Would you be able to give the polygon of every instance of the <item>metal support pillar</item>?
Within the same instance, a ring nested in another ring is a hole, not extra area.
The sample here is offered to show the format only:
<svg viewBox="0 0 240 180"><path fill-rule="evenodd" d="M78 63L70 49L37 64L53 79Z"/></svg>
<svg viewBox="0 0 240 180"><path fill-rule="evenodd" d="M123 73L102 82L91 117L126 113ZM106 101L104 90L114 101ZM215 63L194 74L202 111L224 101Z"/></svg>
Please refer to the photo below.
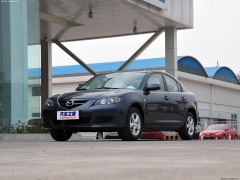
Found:
<svg viewBox="0 0 240 180"><path fill-rule="evenodd" d="M41 43L41 110L44 105L45 101L52 95L52 47L51 42L49 42L46 40L42 40Z"/></svg>
<svg viewBox="0 0 240 180"><path fill-rule="evenodd" d="M89 66L86 65L88 64L86 64L79 58L66 47L61 43L57 40L53 40L53 42L57 45L70 56L81 65L88 71L93 75L95 76L98 74L92 70Z"/></svg>
<svg viewBox="0 0 240 180"><path fill-rule="evenodd" d="M148 47L160 34L164 32L164 29L160 29L148 39L134 54L117 70L120 71L124 71L132 61L133 61Z"/></svg>
<svg viewBox="0 0 240 180"><path fill-rule="evenodd" d="M214 89L213 84L211 84L210 87L211 94L210 105L210 113L208 114L211 116L209 116L211 120L213 117L213 97L214 91L213 93Z"/></svg>
<svg viewBox="0 0 240 180"><path fill-rule="evenodd" d="M167 72L172 75L176 78L177 78L177 72L178 68L177 63L177 28L175 27L169 27L165 28L165 49L166 67L166 72Z"/></svg>

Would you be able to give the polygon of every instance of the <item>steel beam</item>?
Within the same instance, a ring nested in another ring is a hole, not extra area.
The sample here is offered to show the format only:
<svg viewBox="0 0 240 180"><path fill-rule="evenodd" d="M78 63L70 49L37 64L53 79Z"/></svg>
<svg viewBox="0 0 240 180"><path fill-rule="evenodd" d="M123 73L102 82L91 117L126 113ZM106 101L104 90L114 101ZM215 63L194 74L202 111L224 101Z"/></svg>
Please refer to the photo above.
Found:
<svg viewBox="0 0 240 180"><path fill-rule="evenodd" d="M70 21L61 17L46 13L42 12L39 12L39 18L43 20L58 24L63 26L70 27L79 26L83 26L84 24L72 21Z"/></svg>
<svg viewBox="0 0 240 180"><path fill-rule="evenodd" d="M120 71L124 71L132 61L133 61L148 47L160 34L164 32L164 30L166 29L162 28L160 29L149 38L135 53L117 70Z"/></svg>
<svg viewBox="0 0 240 180"><path fill-rule="evenodd" d="M57 40L51 40L57 45L70 56L81 65L88 71L93 75L95 76L98 74L94 71L86 64L79 58L66 47L61 43Z"/></svg>

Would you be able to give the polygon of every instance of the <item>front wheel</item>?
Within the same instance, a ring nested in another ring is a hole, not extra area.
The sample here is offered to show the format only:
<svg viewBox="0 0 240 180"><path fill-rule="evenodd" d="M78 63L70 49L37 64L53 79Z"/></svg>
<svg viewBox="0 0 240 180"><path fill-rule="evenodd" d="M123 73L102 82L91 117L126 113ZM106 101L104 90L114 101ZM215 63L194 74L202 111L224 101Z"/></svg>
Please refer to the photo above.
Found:
<svg viewBox="0 0 240 180"><path fill-rule="evenodd" d="M195 118L191 112L188 112L185 117L185 121L183 126L179 132L179 134L182 140L192 140L194 138L195 130Z"/></svg>
<svg viewBox="0 0 240 180"><path fill-rule="evenodd" d="M51 137L56 141L66 141L70 139L72 135L72 132L67 130L50 130Z"/></svg>
<svg viewBox="0 0 240 180"><path fill-rule="evenodd" d="M125 128L123 130L119 131L119 136L123 139L121 140L130 141L135 141L139 139L141 134L142 126L142 117L140 111L136 108L132 107L134 108L131 108L127 116L127 118L125 124Z"/></svg>
<svg viewBox="0 0 240 180"><path fill-rule="evenodd" d="M103 139L103 132L98 132L96 135L96 139Z"/></svg>

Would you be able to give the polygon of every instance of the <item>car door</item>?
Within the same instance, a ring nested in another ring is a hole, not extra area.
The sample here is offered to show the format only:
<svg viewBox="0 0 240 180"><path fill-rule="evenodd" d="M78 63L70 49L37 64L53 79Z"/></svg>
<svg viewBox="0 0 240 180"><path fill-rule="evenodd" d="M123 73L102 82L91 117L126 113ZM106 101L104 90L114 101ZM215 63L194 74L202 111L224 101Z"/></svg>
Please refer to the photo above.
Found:
<svg viewBox="0 0 240 180"><path fill-rule="evenodd" d="M188 102L187 94L182 92L182 89L180 84L174 79L168 75L164 73L164 77L166 82L167 89L169 93L171 110L171 125L174 127L179 127L181 126L184 119L184 114L186 106L186 105Z"/></svg>
<svg viewBox="0 0 240 180"><path fill-rule="evenodd" d="M157 90L145 92L146 107L147 113L147 119L146 126L151 128L164 127L170 127L171 120L169 115L170 111L170 106L169 101L170 103L169 93L165 91L165 86L163 78L161 73L155 73L150 75L145 86L149 86L151 84L159 84L160 86L160 90Z"/></svg>

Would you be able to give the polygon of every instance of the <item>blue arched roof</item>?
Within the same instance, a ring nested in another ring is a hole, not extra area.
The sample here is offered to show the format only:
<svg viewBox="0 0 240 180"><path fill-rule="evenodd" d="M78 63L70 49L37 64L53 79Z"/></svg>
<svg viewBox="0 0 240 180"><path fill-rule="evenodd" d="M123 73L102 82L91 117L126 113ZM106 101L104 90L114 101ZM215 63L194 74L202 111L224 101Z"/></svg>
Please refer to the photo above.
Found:
<svg viewBox="0 0 240 180"><path fill-rule="evenodd" d="M196 58L189 56L178 57L178 70L184 72L201 76L215 79L236 84L240 84L236 76L230 68L224 67L214 67L204 68L200 62ZM132 70L161 69L165 69L165 58L153 58L137 60L133 61L127 68L126 70ZM52 68L52 76L55 77L73 76L80 75L91 75L88 71L80 65L71 65L67 66L57 66ZM125 61L118 61L116 62L108 62L88 64L88 66L96 72L99 73L112 72L118 70ZM30 68L28 72L29 79L40 78L41 74L41 68Z"/></svg>
<svg viewBox="0 0 240 180"><path fill-rule="evenodd" d="M240 85L238 78L237 77L231 69L227 67L222 67L216 66L218 67L209 67L205 68L206 71L209 77L222 81L229 82Z"/></svg>
<svg viewBox="0 0 240 180"><path fill-rule="evenodd" d="M188 56L185 56L181 57L178 61L178 70L184 72L193 74L205 77L209 77L208 76L204 68L200 62L196 59L194 57Z"/></svg>
<svg viewBox="0 0 240 180"><path fill-rule="evenodd" d="M127 70L136 70L153 69L164 69L165 67L165 58L161 57L163 58L154 58L146 59L136 60L131 63L126 69Z"/></svg>
<svg viewBox="0 0 240 180"><path fill-rule="evenodd" d="M208 75L208 77L213 78L213 77L215 74L220 68L221 67L218 66L214 67L206 67L205 69Z"/></svg>
<svg viewBox="0 0 240 180"><path fill-rule="evenodd" d="M162 58L153 58L136 60L131 63L131 64L125 69L129 71L132 70L136 70L157 69L162 69L162 71L165 67L165 58L161 57ZM52 68L52 76L55 77L59 77L77 75L81 74L82 75L90 75L90 74L85 68L80 65L69 65L67 66L56 66ZM117 61L115 62L110 62L96 63L88 64L89 67L93 70L98 73L103 73L116 71L123 65L125 61ZM41 76L41 72L39 68L30 68L28 72L29 78L38 78Z"/></svg>

